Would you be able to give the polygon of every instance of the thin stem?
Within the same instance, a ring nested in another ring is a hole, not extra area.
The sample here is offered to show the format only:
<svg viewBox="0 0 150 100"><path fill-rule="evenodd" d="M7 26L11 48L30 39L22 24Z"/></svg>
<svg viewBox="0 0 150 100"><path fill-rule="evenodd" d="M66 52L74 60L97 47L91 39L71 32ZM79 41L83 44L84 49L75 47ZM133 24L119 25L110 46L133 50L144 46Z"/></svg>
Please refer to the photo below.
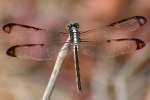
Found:
<svg viewBox="0 0 150 100"><path fill-rule="evenodd" d="M67 47L69 47L69 43L70 37L68 37L65 43L62 47L59 52L54 66L53 69L52 73L49 80L48 84L44 92L44 94L42 100L50 100L50 98L52 94L55 84L57 78L59 73L64 60L67 54L69 48Z"/></svg>

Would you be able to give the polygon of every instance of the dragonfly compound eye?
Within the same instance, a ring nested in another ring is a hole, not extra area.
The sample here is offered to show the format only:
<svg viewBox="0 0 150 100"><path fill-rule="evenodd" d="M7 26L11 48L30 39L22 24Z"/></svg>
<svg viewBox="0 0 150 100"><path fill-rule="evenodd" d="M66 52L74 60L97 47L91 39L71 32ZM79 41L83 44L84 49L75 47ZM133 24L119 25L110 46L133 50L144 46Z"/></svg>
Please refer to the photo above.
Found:
<svg viewBox="0 0 150 100"><path fill-rule="evenodd" d="M69 29L73 27L78 28L79 28L79 24L77 23L73 23L75 22L68 24L68 27Z"/></svg>

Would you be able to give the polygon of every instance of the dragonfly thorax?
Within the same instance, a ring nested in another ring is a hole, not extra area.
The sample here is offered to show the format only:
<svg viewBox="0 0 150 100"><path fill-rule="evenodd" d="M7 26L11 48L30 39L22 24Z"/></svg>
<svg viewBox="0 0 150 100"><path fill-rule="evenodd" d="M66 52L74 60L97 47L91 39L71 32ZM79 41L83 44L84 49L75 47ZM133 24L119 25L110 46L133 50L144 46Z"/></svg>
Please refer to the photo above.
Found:
<svg viewBox="0 0 150 100"><path fill-rule="evenodd" d="M70 37L70 41L71 43L77 45L75 44L79 44L80 40L80 33L78 29L79 29L79 24L77 23L71 23L68 25L68 29Z"/></svg>

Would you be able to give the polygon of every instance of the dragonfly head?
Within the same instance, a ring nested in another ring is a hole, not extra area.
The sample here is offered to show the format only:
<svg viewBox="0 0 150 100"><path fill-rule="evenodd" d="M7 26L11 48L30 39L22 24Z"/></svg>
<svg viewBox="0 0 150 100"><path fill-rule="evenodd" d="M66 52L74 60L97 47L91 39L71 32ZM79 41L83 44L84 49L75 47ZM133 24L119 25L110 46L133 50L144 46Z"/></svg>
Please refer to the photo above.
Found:
<svg viewBox="0 0 150 100"><path fill-rule="evenodd" d="M74 27L78 29L79 28L79 24L74 22L71 22L67 25L70 30L73 26Z"/></svg>

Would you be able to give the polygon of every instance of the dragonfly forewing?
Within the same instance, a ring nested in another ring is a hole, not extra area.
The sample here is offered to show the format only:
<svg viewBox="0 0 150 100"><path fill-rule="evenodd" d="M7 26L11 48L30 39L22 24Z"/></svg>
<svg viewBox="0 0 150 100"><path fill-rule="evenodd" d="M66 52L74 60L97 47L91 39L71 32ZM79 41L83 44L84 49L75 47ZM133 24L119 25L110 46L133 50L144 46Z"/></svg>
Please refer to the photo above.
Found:
<svg viewBox="0 0 150 100"><path fill-rule="evenodd" d="M3 31L4 31L9 34L9 33L13 33L12 32L15 27L19 27L30 29L32 29L36 31L40 30L44 30L43 29L32 26L21 24L13 23L9 23L7 24L2 27ZM16 29L17 29L18 28L16 28Z"/></svg>
<svg viewBox="0 0 150 100"><path fill-rule="evenodd" d="M133 28L133 30L136 25L139 26L141 26L145 24L147 21L145 17L141 16L134 16L132 17L131 17L121 20L114 22L108 25L109 26L111 26L121 28L121 27L130 28L129 26L135 26ZM136 29L136 28L135 27L135 29Z"/></svg>
<svg viewBox="0 0 150 100"><path fill-rule="evenodd" d="M35 26L33 26L22 24L13 23L9 23L5 25L2 28L4 32L9 34L8 37L9 38L10 36L10 40L20 41L18 42L28 40L29 42L30 37L34 42L38 42L41 41L39 42L43 41L42 42L46 40L54 41L54 40L58 42L59 41L61 40L58 40L63 38L64 40L60 41L62 42L63 41L63 43L65 39L67 39L67 37L66 33L62 32L58 32L58 30L53 28L49 29L40 28ZM32 42L31 40L30 43Z"/></svg>
<svg viewBox="0 0 150 100"><path fill-rule="evenodd" d="M114 22L108 25L108 26L112 31L112 28L115 33L120 33L118 32L125 34L126 31L127 33L130 32L135 31L145 24L147 21L145 17L141 16L133 16L135 17L130 17L125 19Z"/></svg>
<svg viewBox="0 0 150 100"><path fill-rule="evenodd" d="M147 21L145 17L141 16L133 16L135 17L130 17L122 20L116 21L110 24L105 26L106 27L98 27L91 29L90 29L86 31L81 32L81 39L85 40L94 41L96 39L101 40L99 39L105 38L109 38L113 36L117 36L116 37L122 36L120 37L127 35L128 33L128 35L137 30L141 28ZM93 37L94 38L89 38L89 37ZM95 39L94 37L95 35ZM84 33L86 34L83 34Z"/></svg>

